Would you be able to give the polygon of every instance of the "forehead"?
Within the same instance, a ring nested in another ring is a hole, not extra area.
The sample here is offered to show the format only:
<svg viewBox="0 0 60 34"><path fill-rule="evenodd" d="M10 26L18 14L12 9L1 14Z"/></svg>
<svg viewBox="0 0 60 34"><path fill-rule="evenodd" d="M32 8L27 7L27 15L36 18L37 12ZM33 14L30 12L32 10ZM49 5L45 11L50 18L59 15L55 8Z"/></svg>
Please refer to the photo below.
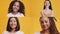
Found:
<svg viewBox="0 0 60 34"><path fill-rule="evenodd" d="M20 3L18 2L13 3L18 5Z"/></svg>
<svg viewBox="0 0 60 34"><path fill-rule="evenodd" d="M39 20L44 21L49 21L49 19L47 18L42 18Z"/></svg>
<svg viewBox="0 0 60 34"><path fill-rule="evenodd" d="M11 18L10 20L17 20L15 18Z"/></svg>

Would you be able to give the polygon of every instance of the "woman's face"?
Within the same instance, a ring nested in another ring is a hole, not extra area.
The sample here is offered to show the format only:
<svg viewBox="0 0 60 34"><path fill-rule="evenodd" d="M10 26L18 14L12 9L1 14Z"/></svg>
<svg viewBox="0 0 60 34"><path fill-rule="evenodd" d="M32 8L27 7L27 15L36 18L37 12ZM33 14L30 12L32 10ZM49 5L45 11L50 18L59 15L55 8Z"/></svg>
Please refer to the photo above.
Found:
<svg viewBox="0 0 60 34"><path fill-rule="evenodd" d="M15 2L13 6L13 12L18 12L19 8L20 7L19 2Z"/></svg>
<svg viewBox="0 0 60 34"><path fill-rule="evenodd" d="M42 18L40 22L41 22L41 24L42 30L46 30L49 29L50 25L49 19L47 18Z"/></svg>
<svg viewBox="0 0 60 34"><path fill-rule="evenodd" d="M17 22L15 18L11 18L10 20L10 24L9 22L11 28L14 29L16 28L17 24Z"/></svg>
<svg viewBox="0 0 60 34"><path fill-rule="evenodd" d="M50 5L49 1L45 1L45 5L44 3L45 7L49 7Z"/></svg>

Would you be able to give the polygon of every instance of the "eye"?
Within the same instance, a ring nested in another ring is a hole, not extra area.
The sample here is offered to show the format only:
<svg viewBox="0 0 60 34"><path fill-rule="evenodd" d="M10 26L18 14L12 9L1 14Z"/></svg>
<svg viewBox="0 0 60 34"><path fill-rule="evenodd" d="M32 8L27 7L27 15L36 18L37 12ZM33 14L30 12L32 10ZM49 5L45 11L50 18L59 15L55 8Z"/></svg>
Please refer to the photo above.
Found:
<svg viewBox="0 0 60 34"><path fill-rule="evenodd" d="M12 20L9 21L12 22Z"/></svg>
<svg viewBox="0 0 60 34"><path fill-rule="evenodd" d="M12 6L17 6L15 4Z"/></svg>
<svg viewBox="0 0 60 34"><path fill-rule="evenodd" d="M19 5L16 6L19 7Z"/></svg>
<svg viewBox="0 0 60 34"><path fill-rule="evenodd" d="M42 24L45 22L41 21L41 25Z"/></svg>
<svg viewBox="0 0 60 34"><path fill-rule="evenodd" d="M16 22L15 20L14 22Z"/></svg>

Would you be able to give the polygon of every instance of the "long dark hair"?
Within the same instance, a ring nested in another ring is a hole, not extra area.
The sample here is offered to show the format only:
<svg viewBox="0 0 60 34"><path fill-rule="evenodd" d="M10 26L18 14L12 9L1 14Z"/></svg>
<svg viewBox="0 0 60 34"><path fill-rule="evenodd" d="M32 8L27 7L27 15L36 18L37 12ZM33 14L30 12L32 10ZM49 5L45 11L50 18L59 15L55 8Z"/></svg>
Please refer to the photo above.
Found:
<svg viewBox="0 0 60 34"><path fill-rule="evenodd" d="M16 0L13 0L10 4L8 9L8 13L11 13L13 10L13 6L15 2L19 2L20 7L19 8L18 12L23 13L25 15L24 9L25 10L24 4L20 1Z"/></svg>
<svg viewBox="0 0 60 34"><path fill-rule="evenodd" d="M50 28L50 34L59 34L59 33L57 29L55 24L54 19L53 17L48 17L50 21L51 26L50 26L49 30Z"/></svg>
<svg viewBox="0 0 60 34"><path fill-rule="evenodd" d="M50 25L50 29L49 27L50 34L59 34L59 33L56 27L53 17L46 17L49 19ZM40 17L40 23L42 18L43 17Z"/></svg>
<svg viewBox="0 0 60 34"><path fill-rule="evenodd" d="M45 0L44 2L45 4L45 1L49 1L50 4L49 9L53 10L52 9L52 8L50 0ZM44 4L44 10L46 8Z"/></svg>
<svg viewBox="0 0 60 34"><path fill-rule="evenodd" d="M20 29L20 25L17 17L11 17L8 19L7 28L6 30L10 32L12 29L12 27L11 29L9 22L10 24L10 20L11 18L15 18L17 22L17 25L15 29L17 29L14 31L19 31Z"/></svg>

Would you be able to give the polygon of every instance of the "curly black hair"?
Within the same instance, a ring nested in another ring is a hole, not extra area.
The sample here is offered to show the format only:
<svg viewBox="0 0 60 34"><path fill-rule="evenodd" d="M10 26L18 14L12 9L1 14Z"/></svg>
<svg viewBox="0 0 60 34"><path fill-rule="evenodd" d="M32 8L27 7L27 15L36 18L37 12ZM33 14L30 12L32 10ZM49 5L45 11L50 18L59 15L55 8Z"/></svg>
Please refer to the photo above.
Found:
<svg viewBox="0 0 60 34"><path fill-rule="evenodd" d="M10 4L8 9L8 13L11 13L13 10L13 6L15 2L19 2L20 6L18 12L23 13L25 15L24 9L25 10L24 4L20 1L16 0L13 0Z"/></svg>

